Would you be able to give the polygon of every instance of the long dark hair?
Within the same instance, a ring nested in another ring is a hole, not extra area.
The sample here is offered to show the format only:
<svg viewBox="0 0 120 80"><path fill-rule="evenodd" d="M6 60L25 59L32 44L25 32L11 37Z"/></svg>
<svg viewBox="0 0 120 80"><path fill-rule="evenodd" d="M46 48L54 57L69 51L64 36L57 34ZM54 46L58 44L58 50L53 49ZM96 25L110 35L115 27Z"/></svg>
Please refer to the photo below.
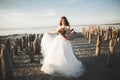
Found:
<svg viewBox="0 0 120 80"><path fill-rule="evenodd" d="M65 22L65 25L70 26L70 25L66 17L64 16L62 16L60 20L60 21L59 25L62 26L62 21L64 18Z"/></svg>

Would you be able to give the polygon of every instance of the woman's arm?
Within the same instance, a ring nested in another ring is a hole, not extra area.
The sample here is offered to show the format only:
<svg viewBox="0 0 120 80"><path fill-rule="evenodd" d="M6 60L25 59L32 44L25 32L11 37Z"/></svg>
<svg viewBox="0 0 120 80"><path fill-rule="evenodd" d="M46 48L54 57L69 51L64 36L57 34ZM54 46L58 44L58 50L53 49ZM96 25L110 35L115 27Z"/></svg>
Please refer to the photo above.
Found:
<svg viewBox="0 0 120 80"><path fill-rule="evenodd" d="M67 34L70 34L71 33L70 26L67 26Z"/></svg>
<svg viewBox="0 0 120 80"><path fill-rule="evenodd" d="M56 30L49 32L47 33L52 34L58 34L60 32L58 32L60 28L59 26Z"/></svg>

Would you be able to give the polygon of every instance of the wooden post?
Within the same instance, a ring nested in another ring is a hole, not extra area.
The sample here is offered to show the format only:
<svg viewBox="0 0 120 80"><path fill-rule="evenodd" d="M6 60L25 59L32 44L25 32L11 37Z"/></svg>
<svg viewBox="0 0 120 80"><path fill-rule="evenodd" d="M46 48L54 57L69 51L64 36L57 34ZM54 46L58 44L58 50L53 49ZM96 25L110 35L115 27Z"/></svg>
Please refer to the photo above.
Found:
<svg viewBox="0 0 120 80"><path fill-rule="evenodd" d="M88 42L89 43L91 43L92 42L91 37L91 33L89 31Z"/></svg>
<svg viewBox="0 0 120 80"><path fill-rule="evenodd" d="M2 47L0 43L0 62L2 58L1 51Z"/></svg>
<svg viewBox="0 0 120 80"><path fill-rule="evenodd" d="M89 43L93 42L92 41L92 35L90 31L89 33Z"/></svg>
<svg viewBox="0 0 120 80"><path fill-rule="evenodd" d="M18 48L16 43L14 46L14 54L17 55L18 53Z"/></svg>
<svg viewBox="0 0 120 80"><path fill-rule="evenodd" d="M21 48L23 47L22 44L22 39L20 39L20 51L24 50Z"/></svg>
<svg viewBox="0 0 120 80"><path fill-rule="evenodd" d="M97 27L94 27L94 36L97 36Z"/></svg>
<svg viewBox="0 0 120 80"><path fill-rule="evenodd" d="M29 39L27 35L26 40L26 44L25 42L26 50L26 54L29 54L29 50L30 52L29 47Z"/></svg>
<svg viewBox="0 0 120 80"><path fill-rule="evenodd" d="M23 46L22 44L23 48L23 50L26 46L25 45L26 41L26 37L24 35L22 38L23 42L22 40Z"/></svg>
<svg viewBox="0 0 120 80"><path fill-rule="evenodd" d="M105 36L104 40L107 41L108 40L110 35L109 36L110 32L110 27L107 27L105 31Z"/></svg>
<svg viewBox="0 0 120 80"><path fill-rule="evenodd" d="M4 80L14 80L13 77L13 70L12 57L10 45L10 39L8 39L6 43L6 46L3 50L3 56L4 60L5 70L6 79Z"/></svg>
<svg viewBox="0 0 120 80"><path fill-rule="evenodd" d="M87 42L91 43L92 41L92 36L93 28L94 27L90 26L88 32L89 32L88 37L88 38L89 41Z"/></svg>
<svg viewBox="0 0 120 80"><path fill-rule="evenodd" d="M82 29L82 33L84 36L85 38L86 36L86 30L84 26Z"/></svg>
<svg viewBox="0 0 120 80"><path fill-rule="evenodd" d="M97 56L100 55L101 48L102 40L101 31L99 26L98 25L97 32L97 36L98 34L97 38L96 47L96 51L95 55Z"/></svg>
<svg viewBox="0 0 120 80"><path fill-rule="evenodd" d="M34 45L35 35L30 35L29 39L30 41L30 62L33 62L34 60L35 51L34 47L36 47Z"/></svg>
<svg viewBox="0 0 120 80"><path fill-rule="evenodd" d="M86 33L86 37L88 40L89 36L89 31L87 31Z"/></svg>
<svg viewBox="0 0 120 80"><path fill-rule="evenodd" d="M111 39L109 43L109 53L107 59L107 66L109 69L112 65L112 61L115 53L115 48L114 50L115 46L115 39Z"/></svg>
<svg viewBox="0 0 120 80"><path fill-rule="evenodd" d="M112 66L112 62L115 52L116 39L117 33L116 35L116 31L113 27L113 30L112 28L110 34L111 32L111 38L109 44L109 55L107 61L107 67L111 67Z"/></svg>
<svg viewBox="0 0 120 80"><path fill-rule="evenodd" d="M119 44L120 40L120 29L117 29L117 41Z"/></svg>
<svg viewBox="0 0 120 80"><path fill-rule="evenodd" d="M1 48L1 62L0 60L1 67L0 65L1 69L0 67L1 71L0 69L1 73L1 78L0 76L1 80L6 80L6 74L5 65L4 58L3 53L4 55L3 50L5 47L2 43Z"/></svg>
<svg viewBox="0 0 120 80"><path fill-rule="evenodd" d="M19 52L20 50L20 39L18 37L16 40L16 48L17 50L15 51ZM17 53L16 52L16 54L17 54Z"/></svg>
<svg viewBox="0 0 120 80"><path fill-rule="evenodd" d="M33 62L34 60L34 53L35 55L34 51L34 47L33 42L30 42L30 62Z"/></svg>
<svg viewBox="0 0 120 80"><path fill-rule="evenodd" d="M115 48L114 50L116 41L115 39L111 39L109 43L109 50L110 54L115 54L114 51L115 53Z"/></svg>
<svg viewBox="0 0 120 80"><path fill-rule="evenodd" d="M100 53L101 47L102 39L101 35L98 35L97 37L96 50L95 54L97 57Z"/></svg>
<svg viewBox="0 0 120 80"><path fill-rule="evenodd" d="M37 38L35 42L35 54L39 54L41 49L40 47L41 39L39 35L37 35Z"/></svg>
<svg viewBox="0 0 120 80"><path fill-rule="evenodd" d="M10 57L12 62L13 65L13 62L14 64L13 59L15 55L14 46L15 45L10 46L11 52L10 56L11 55Z"/></svg>
<svg viewBox="0 0 120 80"><path fill-rule="evenodd" d="M82 33L84 36L84 32L85 32L83 27L82 29Z"/></svg>
<svg viewBox="0 0 120 80"><path fill-rule="evenodd" d="M1 47L1 43L0 45L0 80L2 80L2 67L1 63L2 57L1 52L2 48Z"/></svg>

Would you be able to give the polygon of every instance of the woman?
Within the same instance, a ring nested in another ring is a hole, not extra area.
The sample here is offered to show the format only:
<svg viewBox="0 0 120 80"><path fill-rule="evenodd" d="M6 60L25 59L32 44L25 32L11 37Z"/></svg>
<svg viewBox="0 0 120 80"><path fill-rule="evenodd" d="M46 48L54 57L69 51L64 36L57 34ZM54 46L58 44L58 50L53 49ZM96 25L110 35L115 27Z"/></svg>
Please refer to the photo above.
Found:
<svg viewBox="0 0 120 80"><path fill-rule="evenodd" d="M61 17L59 25L61 25L54 31L45 33L43 36L41 43L41 48L42 48L41 52L42 52L44 58L42 67L41 68L42 71L48 74L59 75L67 77L77 77L81 76L84 72L83 63L82 65L81 61L77 60L77 59L74 54L73 51L72 47L69 40L68 39L67 35L70 33L70 26L68 21L66 17L64 16L62 17Z"/></svg>

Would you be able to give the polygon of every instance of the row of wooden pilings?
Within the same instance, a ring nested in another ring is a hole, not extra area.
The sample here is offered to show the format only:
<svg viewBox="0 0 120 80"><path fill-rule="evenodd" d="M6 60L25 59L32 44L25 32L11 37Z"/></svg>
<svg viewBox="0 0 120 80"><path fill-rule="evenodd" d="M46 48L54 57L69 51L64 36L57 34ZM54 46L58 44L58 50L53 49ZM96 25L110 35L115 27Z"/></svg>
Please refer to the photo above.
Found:
<svg viewBox="0 0 120 80"><path fill-rule="evenodd" d="M20 36L16 36L12 37L14 36L8 38L8 36L6 39L2 40L0 40L0 80L15 80L14 77L13 71L14 63L14 56L20 54L19 52L24 51L28 56L29 54L30 60L30 62L33 62L34 60L34 55L36 54L40 54L40 50L41 50L40 46L42 34L35 34L37 35L33 34L27 34L29 35Z"/></svg>
<svg viewBox="0 0 120 80"><path fill-rule="evenodd" d="M96 46L95 55L98 56L100 55L101 49L101 43L102 45L103 41L106 41L106 43L109 43L109 53L110 57L109 55L108 60L107 62L109 66L111 63L111 59L112 61L113 56L115 53L115 49L116 43L120 43L120 29L118 29L113 26L109 26L104 29L100 28L100 26L96 27L97 26L89 26L91 27L86 27L88 28L84 27L82 29L82 33L87 39L88 37L88 43L92 43L92 37L95 36L97 37L96 42Z"/></svg>

